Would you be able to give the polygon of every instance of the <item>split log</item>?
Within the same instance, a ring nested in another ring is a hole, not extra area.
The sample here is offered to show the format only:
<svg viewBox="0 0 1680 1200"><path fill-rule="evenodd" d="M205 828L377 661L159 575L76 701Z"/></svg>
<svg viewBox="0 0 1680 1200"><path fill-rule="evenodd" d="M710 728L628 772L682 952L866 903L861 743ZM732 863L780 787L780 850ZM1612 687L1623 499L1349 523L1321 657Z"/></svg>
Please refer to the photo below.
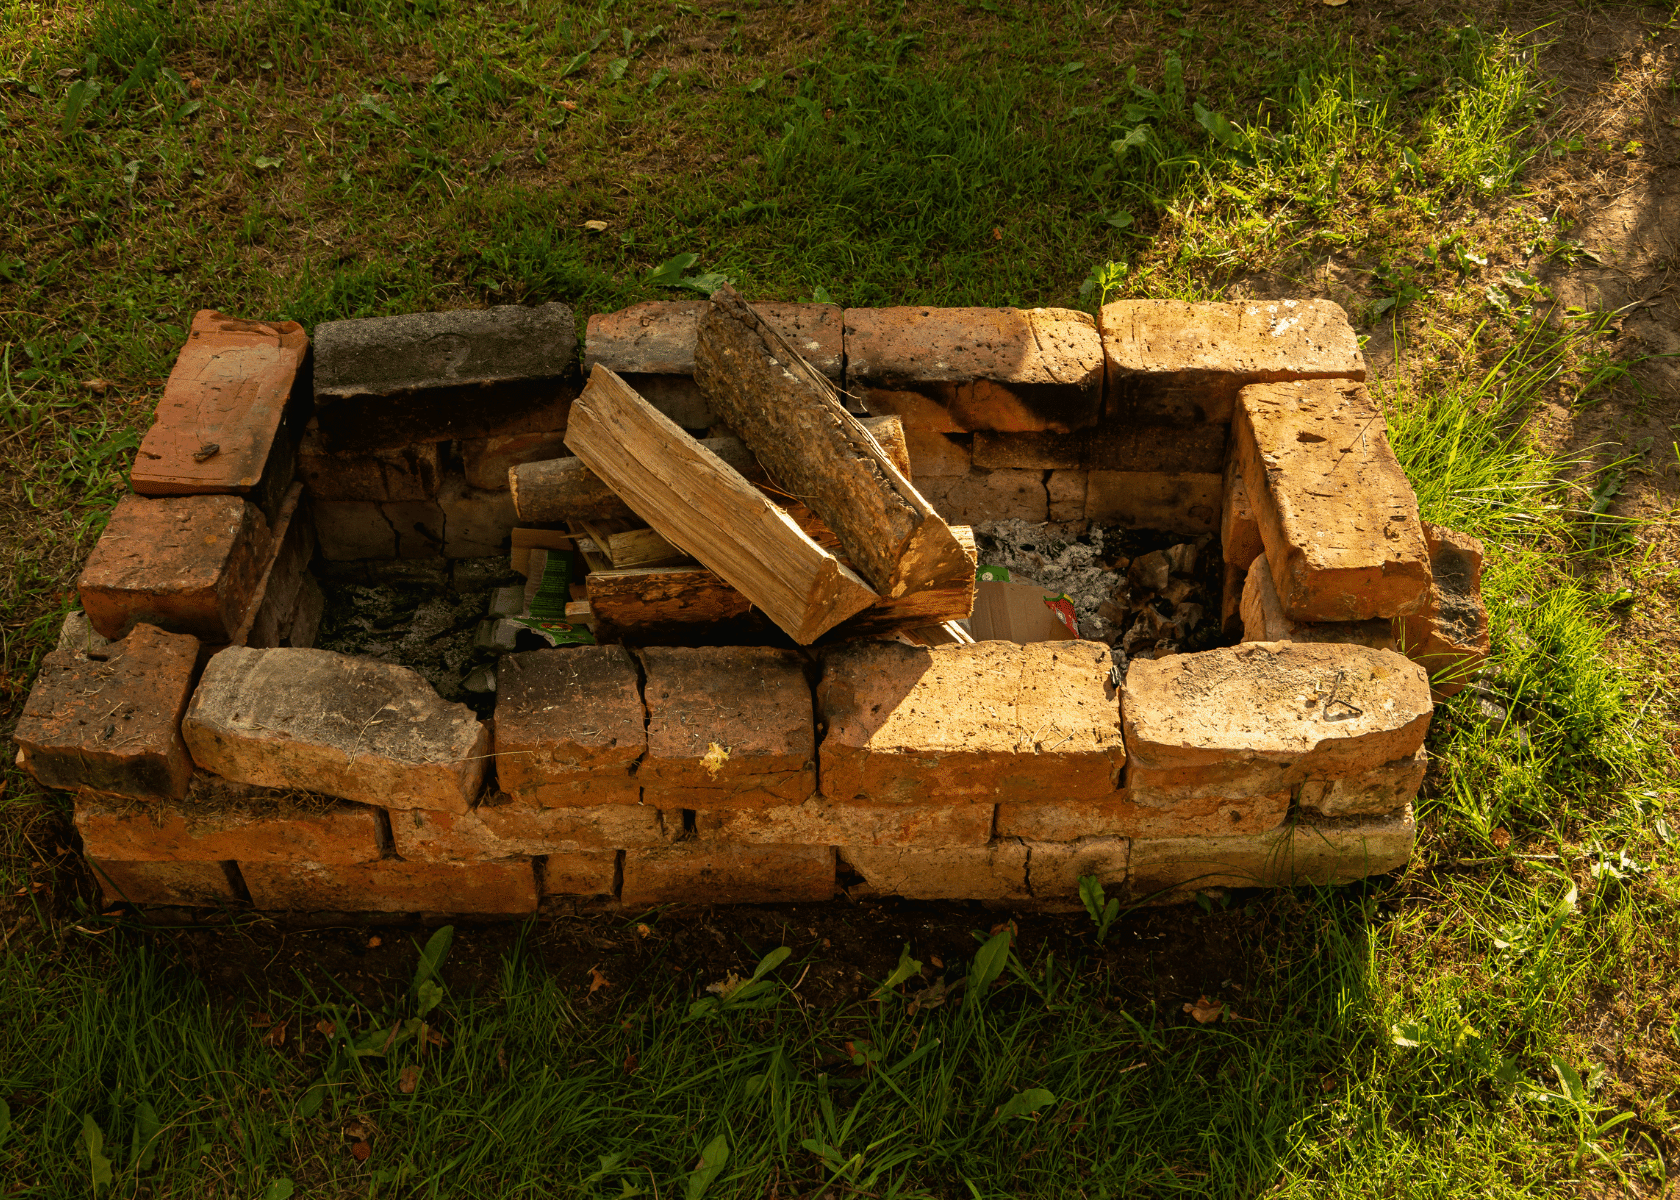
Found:
<svg viewBox="0 0 1680 1200"><path fill-rule="evenodd" d="M737 472L640 397L610 369L596 365L584 391L571 410L564 444L666 539L720 575L798 644L808 644L838 623L874 604L878 597L859 576L821 548L780 509Z"/></svg>
<svg viewBox="0 0 1680 1200"><path fill-rule="evenodd" d="M646 527L615 532L601 527L600 523L583 522L583 527L599 553L603 554L614 569L638 567L668 566L686 562L689 558L657 532Z"/></svg>
<svg viewBox="0 0 1680 1200"><path fill-rule="evenodd" d="M599 520L640 521L627 505L576 457L519 464L508 471L514 505L521 520L539 522L571 522ZM756 485L765 486L770 480L745 444L736 437L707 438L700 443ZM908 475L911 469L907 443L899 417L868 418L863 422L902 473Z"/></svg>
<svg viewBox="0 0 1680 1200"><path fill-rule="evenodd" d="M697 330L694 378L721 419L736 430L778 487L811 508L838 538L846 556L881 595L884 620L899 612L919 625L968 616L972 609L974 578L969 561L947 525L886 454L873 436L848 412L832 384L809 364L730 287L718 289Z"/></svg>
<svg viewBox="0 0 1680 1200"><path fill-rule="evenodd" d="M613 627L626 630L680 624L710 624L744 616L752 606L745 597L712 571L702 566L666 568L643 568L594 572L585 578L593 617Z"/></svg>

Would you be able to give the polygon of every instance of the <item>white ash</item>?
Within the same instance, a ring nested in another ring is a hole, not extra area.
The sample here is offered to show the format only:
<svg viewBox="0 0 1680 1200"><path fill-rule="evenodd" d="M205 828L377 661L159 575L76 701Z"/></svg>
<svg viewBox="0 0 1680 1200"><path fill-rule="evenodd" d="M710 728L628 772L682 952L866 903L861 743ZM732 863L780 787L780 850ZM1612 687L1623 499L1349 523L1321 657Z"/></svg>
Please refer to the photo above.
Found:
<svg viewBox="0 0 1680 1200"><path fill-rule="evenodd" d="M1049 536L1043 525L1017 519L981 523L974 526L980 565L1004 566L1012 575L1042 586L1048 591L1067 594L1074 606L1082 638L1107 641L1121 631L1096 611L1114 596L1117 587L1125 582L1124 569L1117 571L1104 564L1105 529L1093 525L1081 540L1070 540Z"/></svg>

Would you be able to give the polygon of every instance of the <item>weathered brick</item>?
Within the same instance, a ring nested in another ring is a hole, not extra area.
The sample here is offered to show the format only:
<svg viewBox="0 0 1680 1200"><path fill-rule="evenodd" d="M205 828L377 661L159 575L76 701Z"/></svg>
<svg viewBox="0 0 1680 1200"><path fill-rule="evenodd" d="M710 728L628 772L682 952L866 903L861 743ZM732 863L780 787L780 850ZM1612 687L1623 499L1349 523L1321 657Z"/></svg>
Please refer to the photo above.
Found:
<svg viewBox="0 0 1680 1200"><path fill-rule="evenodd" d="M614 850L571 850L551 853L536 861L540 895L593 896L616 897L618 889L620 852Z"/></svg>
<svg viewBox="0 0 1680 1200"><path fill-rule="evenodd" d="M1221 630L1224 637L1231 641L1242 641L1241 602L1248 572L1247 568L1228 563L1223 563L1223 571L1221 615Z"/></svg>
<svg viewBox="0 0 1680 1200"><path fill-rule="evenodd" d="M330 447L336 450L392 448L414 443L490 436L533 410L548 406L574 361L575 327L572 310L564 304L549 303L533 307L506 306L328 322L315 328L314 393L317 419Z"/></svg>
<svg viewBox="0 0 1680 1200"><path fill-rule="evenodd" d="M992 836L993 812L988 805L855 805L830 803L816 796L802 804L692 811L693 836L702 840L764 844L807 844L840 846L912 846L930 847L986 844ZM664 815L667 832L681 832L684 814L673 809Z"/></svg>
<svg viewBox="0 0 1680 1200"><path fill-rule="evenodd" d="M59 649L47 653L14 734L19 747L18 763L46 787L88 789L146 801L183 797L194 769L179 728L189 693L199 644L192 636L167 634L149 625L139 625L124 639L96 652L102 657Z"/></svg>
<svg viewBox="0 0 1680 1200"><path fill-rule="evenodd" d="M1243 625L1243 641L1271 642L1280 641L1356 644L1376 649L1396 649L1391 624L1388 620L1337 622L1299 622L1291 620L1284 612L1276 592L1267 556L1263 554L1254 559L1248 570L1242 594L1240 611Z"/></svg>
<svg viewBox="0 0 1680 1200"><path fill-rule="evenodd" d="M579 850L606 850L666 845L658 810L648 805L622 804L549 808L502 795L487 800L465 814L414 809L390 815L394 847L399 857L414 861L487 861L518 855L546 855Z"/></svg>
<svg viewBox="0 0 1680 1200"><path fill-rule="evenodd" d="M699 319L710 307L710 301L645 301L612 313L594 313L587 323L583 367L585 377L598 362L612 369L649 402L681 426L692 429L708 428L718 421L692 377ZM837 384L842 381L843 359L841 310L835 305L764 302L753 306L809 363Z"/></svg>
<svg viewBox="0 0 1680 1200"><path fill-rule="evenodd" d="M605 645L534 651L502 656L500 661L494 739L499 786L516 799L543 806L638 804L642 794L634 772L647 748L646 718L635 663L623 646Z"/></svg>
<svg viewBox="0 0 1680 1200"><path fill-rule="evenodd" d="M1101 410L1103 350L1094 322L1085 314L1066 309L882 308L848 310L844 313L848 387L872 414L900 415L905 427L949 432L1054 430L1065 432L1096 425Z"/></svg>
<svg viewBox="0 0 1680 1200"><path fill-rule="evenodd" d="M940 515L949 522L962 524L1015 519L1036 523L1047 520L1048 502L1043 471L974 469L967 475L917 478L916 487Z"/></svg>
<svg viewBox="0 0 1680 1200"><path fill-rule="evenodd" d="M1489 625L1481 594L1482 544L1478 539L1425 522L1423 528L1430 559L1432 580L1427 604L1420 613L1396 621L1403 651L1430 673L1433 696L1440 701L1458 693L1481 669L1490 651Z"/></svg>
<svg viewBox="0 0 1680 1200"><path fill-rule="evenodd" d="M1415 496L1389 444L1380 409L1362 386L1339 379L1250 386L1241 391L1233 434L1234 448L1284 611L1296 621L1347 621L1394 617L1420 611L1429 599L1430 569Z"/></svg>
<svg viewBox="0 0 1680 1200"><path fill-rule="evenodd" d="M1122 709L1128 755L1126 786L1134 802L1166 808L1198 796L1250 801L1293 789L1307 778L1360 773L1414 753L1422 744L1432 710L1422 669L1393 652L1346 645L1287 642L1259 642L1132 663L1125 682Z"/></svg>
<svg viewBox="0 0 1680 1200"><path fill-rule="evenodd" d="M253 906L262 911L401 912L514 915L533 913L537 905L536 874L531 860L522 858L499 862L465 863L414 863L391 859L356 865L336 865L305 862L240 864Z"/></svg>
<svg viewBox="0 0 1680 1200"><path fill-rule="evenodd" d="M1315 816L1332 817L1395 812L1411 802L1420 788L1427 769L1428 758L1426 749L1421 748L1411 755L1359 774L1306 780L1298 792L1298 802L1311 820Z"/></svg>
<svg viewBox="0 0 1680 1200"><path fill-rule="evenodd" d="M626 850L623 856L621 902L630 907L676 902L699 904L812 902L832 899L836 889L836 859L832 846L770 846L691 841L660 848Z"/></svg>
<svg viewBox="0 0 1680 1200"><path fill-rule="evenodd" d="M912 477L917 480L966 475L973 464L972 445L964 435L949 434L938 431L907 427L903 430L910 461Z"/></svg>
<svg viewBox="0 0 1680 1200"><path fill-rule="evenodd" d="M1127 838L1104 836L1086 836L1078 840L1042 842L1028 841L1027 880L1033 899L1043 901L1078 899L1081 876L1096 876L1109 897L1122 894L1128 877L1131 841Z"/></svg>
<svg viewBox="0 0 1680 1200"><path fill-rule="evenodd" d="M1258 523L1249 502L1240 464L1233 455L1224 472L1220 530L1223 557L1226 563L1246 571L1252 562L1265 551Z"/></svg>
<svg viewBox="0 0 1680 1200"><path fill-rule="evenodd" d="M1059 796L1067 799L1104 798L1113 792L1125 754L1120 738L1108 647L1088 642L1048 642L1025 645L996 641L922 649L885 641L858 641L827 651L817 695L818 719L825 730L820 751L822 790L830 801L905 804L993 803Z"/></svg>
<svg viewBox="0 0 1680 1200"><path fill-rule="evenodd" d="M396 531L379 503L368 501L342 501L318 500L311 504L311 514L315 525L321 557L329 561L352 562L373 559L393 559L397 557L398 540Z"/></svg>
<svg viewBox="0 0 1680 1200"><path fill-rule="evenodd" d="M1288 814L1291 794L1287 789L1272 794L1252 797L1188 796L1165 804L1136 802L1125 790L1105 799L1069 803L1053 801L998 805L996 830L999 837L1018 837L1034 842L1067 842L1085 838L1215 836L1277 828Z"/></svg>
<svg viewBox="0 0 1680 1200"><path fill-rule="evenodd" d="M61 627L55 648L85 657L103 659L107 657L111 648L115 643L95 632L86 614L77 610L67 613Z"/></svg>
<svg viewBox="0 0 1680 1200"><path fill-rule="evenodd" d="M931 848L879 847L848 847L844 853L844 865L862 880L847 887L851 896L898 896L910 899L1027 899L1029 894L1026 882L1028 849L1017 841L998 841L987 845Z"/></svg>
<svg viewBox="0 0 1680 1200"><path fill-rule="evenodd" d="M489 491L509 491L509 470L522 464L570 456L564 444L564 427L559 430L502 434L486 438L465 440L460 445L466 483L474 488Z"/></svg>
<svg viewBox="0 0 1680 1200"><path fill-rule="evenodd" d="M1290 826L1263 834L1217 838L1133 839L1129 859L1129 889L1134 896L1151 896L1156 900L1173 899L1194 891L1220 887L1287 886L1303 883L1344 883L1404 866L1409 857L1415 837L1415 824L1410 806L1398 814Z"/></svg>
<svg viewBox="0 0 1680 1200"><path fill-rule="evenodd" d="M377 503L427 500L434 496L443 474L439 442L409 443L387 449L348 451L329 448L316 422L312 421L299 447L298 474L316 501L360 501Z"/></svg>
<svg viewBox="0 0 1680 1200"><path fill-rule="evenodd" d="M1163 474L1211 474L1224 470L1228 427L1222 424L1181 427L1156 425L1113 425L1072 432L975 433L973 443L973 465L980 467L1050 470L1061 469L1086 469Z"/></svg>
<svg viewBox="0 0 1680 1200"><path fill-rule="evenodd" d="M105 907L121 903L198 907L218 907L243 904L234 883L235 870L229 862L127 862L89 857L89 865L100 884Z"/></svg>
<svg viewBox="0 0 1680 1200"><path fill-rule="evenodd" d="M462 476L453 476L441 487L437 500L442 512L442 553L449 558L476 558L505 554L509 546L512 530L519 523L510 492L481 490L470 487Z"/></svg>
<svg viewBox="0 0 1680 1200"><path fill-rule="evenodd" d="M235 494L249 498L272 517L292 480L294 429L308 398L298 389L299 373L308 352L308 340L301 325L288 321L265 323L232 318L209 309L195 313L187 339L168 378L152 425L139 446L130 480L139 495Z"/></svg>
<svg viewBox="0 0 1680 1200"><path fill-rule="evenodd" d="M1089 484L1087 471L1081 470L1057 470L1051 472L1046 482L1048 505L1048 520L1052 522L1082 521L1086 519L1086 504Z"/></svg>
<svg viewBox="0 0 1680 1200"><path fill-rule="evenodd" d="M1222 483L1219 473L1180 474L1095 470L1089 471L1085 513L1088 519L1102 523L1190 534L1210 533L1218 528Z"/></svg>
<svg viewBox="0 0 1680 1200"><path fill-rule="evenodd" d="M1131 299L1106 305L1099 315L1107 377L1107 418L1155 424L1217 424L1230 421L1238 391L1247 384L1321 378L1365 379L1365 365L1354 333L1339 305L1324 300L1205 303Z"/></svg>
<svg viewBox="0 0 1680 1200"><path fill-rule="evenodd" d="M306 575L302 581L295 608L282 636L282 644L293 648L310 648L314 646L321 621L324 615L325 599L323 591L312 575Z"/></svg>
<svg viewBox="0 0 1680 1200"><path fill-rule="evenodd" d="M647 753L638 773L645 803L660 808L715 808L801 803L816 791L815 739L810 690L799 655L770 647L648 647L639 652L646 673Z"/></svg>
<svg viewBox="0 0 1680 1200"><path fill-rule="evenodd" d="M233 495L200 495L155 499L129 495L118 504L84 568L78 583L82 606L97 632L108 638L119 638L141 621L175 633L191 634L208 643L226 643L240 626L253 599L270 550L270 530L262 512L250 502Z"/></svg>
<svg viewBox="0 0 1680 1200"><path fill-rule="evenodd" d="M306 504L302 484L293 484L277 515L272 542L273 550L245 620L232 639L233 643L263 648L291 644L291 629L306 586L313 584L308 571L315 552L315 528Z"/></svg>
<svg viewBox="0 0 1680 1200"><path fill-rule="evenodd" d="M232 780L268 787L293 788L386 807L467 811L481 788L488 751L489 733L465 705L445 702L417 672L392 664L315 649L229 647L210 659L183 723L183 734L198 766Z"/></svg>
<svg viewBox="0 0 1680 1200"><path fill-rule="evenodd" d="M85 792L76 798L73 817L87 854L95 858L132 862L163 861L217 862L229 860L282 862L303 860L342 864L374 861L381 855L375 809L303 793L251 787L199 773L184 800L131 806Z"/></svg>

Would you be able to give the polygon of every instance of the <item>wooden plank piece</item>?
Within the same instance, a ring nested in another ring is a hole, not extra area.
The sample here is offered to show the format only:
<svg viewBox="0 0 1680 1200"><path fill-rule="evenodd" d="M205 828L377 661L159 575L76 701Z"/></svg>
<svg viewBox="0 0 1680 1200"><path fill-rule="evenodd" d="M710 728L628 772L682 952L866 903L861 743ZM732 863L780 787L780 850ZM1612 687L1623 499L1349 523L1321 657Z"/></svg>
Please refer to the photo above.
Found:
<svg viewBox="0 0 1680 1200"><path fill-rule="evenodd" d="M747 599L712 571L702 566L666 568L641 568L595 572L586 577L592 617L622 630L674 624L708 624L745 616L751 606Z"/></svg>
<svg viewBox="0 0 1680 1200"><path fill-rule="evenodd" d="M847 556L891 605L926 592L967 597L943 612L919 614L937 620L966 616L972 607L973 576L966 557L945 523L860 423L846 410L832 384L809 364L731 288L726 286L714 293L711 309L701 317L695 349L695 379L720 417L738 432L776 484L814 510L838 538Z"/></svg>
<svg viewBox="0 0 1680 1200"><path fill-rule="evenodd" d="M580 399L573 405L565 444L660 534L726 580L799 644L809 644L828 629L876 602L878 597L859 576L821 548L795 522L735 470L642 399L610 369L596 366Z"/></svg>

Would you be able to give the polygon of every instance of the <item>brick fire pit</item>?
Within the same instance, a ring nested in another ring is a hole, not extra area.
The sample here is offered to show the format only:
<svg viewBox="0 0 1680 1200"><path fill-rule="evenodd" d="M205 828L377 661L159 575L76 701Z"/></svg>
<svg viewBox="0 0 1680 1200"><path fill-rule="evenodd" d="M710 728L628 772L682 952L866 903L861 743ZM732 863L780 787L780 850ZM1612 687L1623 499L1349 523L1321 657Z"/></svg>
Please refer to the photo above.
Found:
<svg viewBox="0 0 1680 1200"><path fill-rule="evenodd" d="M20 761L43 785L75 791L75 822L108 902L302 912L527 915L546 903L812 902L847 894L1069 906L1084 874L1137 899L1178 899L1203 888L1350 881L1406 862L1432 702L1458 688L1487 653L1478 543L1423 524L1364 380L1356 338L1335 304L1288 300L1249 304L1111 303L1096 321L1075 311L762 305L762 313L865 414L898 418L915 488L950 522L1028 521L1069 539L1091 523L1179 534L1223 558L1223 647L1126 659L1099 640L934 644L834 633L804 647L733 612L729 625L596 629L598 644L529 649L500 645L463 692L461 662L428 675L378 654L315 648L355 596L398 585L476 620L492 587L518 581L517 513L509 473L560 457L578 382L573 314L563 304L340 321L313 330L198 313L118 507L80 577L81 605L45 662L16 733ZM723 435L693 379L695 330L707 302L646 304L590 318L583 367L607 366L696 437Z"/></svg>

